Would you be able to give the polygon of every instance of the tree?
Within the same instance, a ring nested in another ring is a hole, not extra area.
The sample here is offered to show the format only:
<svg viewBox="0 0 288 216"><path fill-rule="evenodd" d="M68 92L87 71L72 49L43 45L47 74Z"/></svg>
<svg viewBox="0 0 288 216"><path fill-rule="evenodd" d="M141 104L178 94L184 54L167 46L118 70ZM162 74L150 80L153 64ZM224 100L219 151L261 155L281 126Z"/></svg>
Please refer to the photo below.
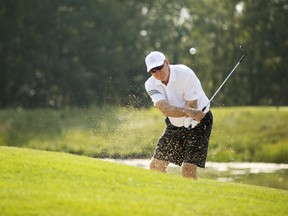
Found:
<svg viewBox="0 0 288 216"><path fill-rule="evenodd" d="M181 0L172 2L167 0L154 1L150 0L139 1L127 0L90 0L80 1L74 0L52 1L48 0L36 1L0 0L0 107L22 107L26 108L43 107L88 106L94 104L145 106L152 104L144 88L144 82L149 76L145 70L144 57L152 50L164 51L171 63L183 63L191 67L200 79L208 96L212 95L236 63L241 54L238 47L242 42L246 47L246 57L236 72L214 101L214 105L284 105L288 104L287 91L287 30L286 26L287 14L287 0L258 1L246 0L209 0L197 1ZM197 48L197 54L192 56L188 53L191 46Z"/></svg>
<svg viewBox="0 0 288 216"><path fill-rule="evenodd" d="M245 102L252 105L287 105L288 101L287 93L288 91L288 78L287 74L288 68L288 43L287 39L288 31L286 22L288 19L288 4L287 0L259 1L254 1L248 0L243 2L243 11L242 16L239 17L239 26L242 30L241 38L247 42L247 55L244 74L244 78L246 81L247 92L245 96L247 98Z"/></svg>

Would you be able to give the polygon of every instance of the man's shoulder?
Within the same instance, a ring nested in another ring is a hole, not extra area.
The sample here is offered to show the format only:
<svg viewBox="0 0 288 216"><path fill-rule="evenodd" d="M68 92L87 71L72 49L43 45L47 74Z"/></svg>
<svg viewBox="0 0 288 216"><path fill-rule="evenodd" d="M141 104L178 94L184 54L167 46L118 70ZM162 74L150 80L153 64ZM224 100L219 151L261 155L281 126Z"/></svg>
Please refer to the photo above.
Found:
<svg viewBox="0 0 288 216"><path fill-rule="evenodd" d="M152 76L150 77L145 81L145 85L151 83L155 82L154 81Z"/></svg>
<svg viewBox="0 0 288 216"><path fill-rule="evenodd" d="M182 76L186 76L190 74L194 74L193 70L187 66L183 64L177 64L175 65L171 65L171 70L174 71L175 74L177 74L177 76L182 75Z"/></svg>
<svg viewBox="0 0 288 216"><path fill-rule="evenodd" d="M174 64L169 66L173 67L171 68L177 69L190 70L191 70L189 67L183 64Z"/></svg>
<svg viewBox="0 0 288 216"><path fill-rule="evenodd" d="M145 82L145 87L151 86L150 87L152 86L156 86L157 84L157 80L152 76L148 78Z"/></svg>

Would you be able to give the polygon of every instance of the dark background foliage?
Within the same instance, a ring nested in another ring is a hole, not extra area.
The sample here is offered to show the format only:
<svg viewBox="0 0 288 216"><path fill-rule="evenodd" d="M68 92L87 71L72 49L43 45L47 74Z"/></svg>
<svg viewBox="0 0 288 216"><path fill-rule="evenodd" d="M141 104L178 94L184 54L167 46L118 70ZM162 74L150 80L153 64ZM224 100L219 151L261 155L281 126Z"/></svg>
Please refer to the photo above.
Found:
<svg viewBox="0 0 288 216"><path fill-rule="evenodd" d="M51 107L60 108L69 106L112 105L128 105L140 107L151 104L144 89L144 82L149 77L145 69L144 58L151 50L159 50L165 53L172 64L183 63L191 67L200 79L209 98L234 66L241 55L239 44L246 46L246 58L214 101L214 106L231 105L270 105L279 106L288 104L288 58L288 31L286 24L288 17L288 0L241 1L231 0L207 0L199 1L185 0L173 1L161 0L157 1L147 0L142 1L124 0L64 0L60 1L46 0L0 0L0 108L11 108L20 107L24 108ZM189 47L195 47L197 51L196 55L189 55Z"/></svg>

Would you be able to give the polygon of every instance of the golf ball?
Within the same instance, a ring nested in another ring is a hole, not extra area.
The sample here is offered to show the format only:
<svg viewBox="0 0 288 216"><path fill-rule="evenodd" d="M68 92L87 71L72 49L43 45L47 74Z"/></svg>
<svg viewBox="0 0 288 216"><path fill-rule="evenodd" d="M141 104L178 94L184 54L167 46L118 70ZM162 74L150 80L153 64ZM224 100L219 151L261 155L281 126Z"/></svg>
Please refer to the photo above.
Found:
<svg viewBox="0 0 288 216"><path fill-rule="evenodd" d="M192 49L191 47L189 51L190 53L190 54L194 55L196 53L196 49L192 47Z"/></svg>

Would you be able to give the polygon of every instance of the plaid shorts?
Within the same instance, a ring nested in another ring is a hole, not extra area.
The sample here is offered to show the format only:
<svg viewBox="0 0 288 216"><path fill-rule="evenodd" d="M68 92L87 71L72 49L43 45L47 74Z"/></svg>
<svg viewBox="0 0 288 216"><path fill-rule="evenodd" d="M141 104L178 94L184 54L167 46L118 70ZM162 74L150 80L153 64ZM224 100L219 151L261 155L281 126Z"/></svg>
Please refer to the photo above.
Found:
<svg viewBox="0 0 288 216"><path fill-rule="evenodd" d="M210 110L202 120L197 126L190 130L184 127L176 127L171 124L168 118L166 118L166 122L167 126L163 134L160 138L153 156L153 158L161 160L169 161L171 163L181 166L183 162L194 164L205 169L205 165L208 151L208 145L213 123L213 116Z"/></svg>

